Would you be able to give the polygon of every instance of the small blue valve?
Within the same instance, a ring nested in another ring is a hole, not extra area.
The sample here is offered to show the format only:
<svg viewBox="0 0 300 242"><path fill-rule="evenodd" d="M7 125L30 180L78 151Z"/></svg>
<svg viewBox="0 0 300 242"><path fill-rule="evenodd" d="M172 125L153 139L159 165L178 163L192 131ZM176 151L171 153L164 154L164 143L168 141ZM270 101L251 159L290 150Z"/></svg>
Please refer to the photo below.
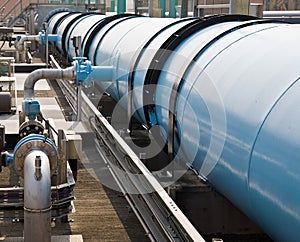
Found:
<svg viewBox="0 0 300 242"><path fill-rule="evenodd" d="M92 79L90 74L92 73L92 67L91 62L84 57L74 57L76 72L76 85L78 86L82 83L84 83L84 85L89 86L91 85Z"/></svg>
<svg viewBox="0 0 300 242"><path fill-rule="evenodd" d="M36 100L27 100L27 99L22 102L22 109L24 113L28 118L30 120L34 120L36 117L40 112L40 105L38 101Z"/></svg>

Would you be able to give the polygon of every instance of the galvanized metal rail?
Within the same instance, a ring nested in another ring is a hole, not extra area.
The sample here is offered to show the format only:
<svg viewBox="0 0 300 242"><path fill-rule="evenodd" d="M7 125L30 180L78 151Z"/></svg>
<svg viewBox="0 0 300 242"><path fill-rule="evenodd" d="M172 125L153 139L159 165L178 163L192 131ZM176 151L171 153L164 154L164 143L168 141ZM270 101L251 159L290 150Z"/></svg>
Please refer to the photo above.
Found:
<svg viewBox="0 0 300 242"><path fill-rule="evenodd" d="M89 118L91 114L95 117L94 122L90 122L91 127L94 131L98 139L97 147L99 158L104 160L113 177L123 193L131 208L136 215L145 230L146 234L151 241L195 241L200 242L204 240L198 232L170 197L165 190L157 180L144 165L138 157L103 116L93 104L83 91L81 92L82 100L82 114ZM76 89L66 81L61 80L57 80L60 87L75 112L76 112ZM56 68L60 68L58 64L52 56L50 56L52 64ZM119 169L111 169L116 166Z"/></svg>

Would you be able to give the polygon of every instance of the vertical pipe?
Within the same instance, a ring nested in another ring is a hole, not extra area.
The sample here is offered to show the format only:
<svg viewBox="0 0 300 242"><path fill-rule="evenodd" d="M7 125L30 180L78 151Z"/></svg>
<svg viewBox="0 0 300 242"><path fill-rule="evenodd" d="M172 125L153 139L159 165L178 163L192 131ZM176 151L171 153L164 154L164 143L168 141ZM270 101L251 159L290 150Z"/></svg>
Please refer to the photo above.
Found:
<svg viewBox="0 0 300 242"><path fill-rule="evenodd" d="M162 17L165 17L166 7L166 0L160 0L160 7L162 10Z"/></svg>
<svg viewBox="0 0 300 242"><path fill-rule="evenodd" d="M118 0L117 5L117 13L120 14L125 13L126 11L126 0Z"/></svg>
<svg viewBox="0 0 300 242"><path fill-rule="evenodd" d="M172 18L176 18L176 10L175 6L178 5L178 0L169 0L169 17Z"/></svg>
<svg viewBox="0 0 300 242"><path fill-rule="evenodd" d="M46 68L48 68L49 64L49 58L48 60L49 52L49 48L48 33L48 23L44 23L45 35L46 38L45 43L46 41L45 46L45 56Z"/></svg>
<svg viewBox="0 0 300 242"><path fill-rule="evenodd" d="M115 11L115 2L116 1L112 0L110 2L110 11L113 12Z"/></svg>
<svg viewBox="0 0 300 242"><path fill-rule="evenodd" d="M47 242L51 242L51 182L50 167L49 160L47 156L43 151L39 150L34 150L26 155L24 162L24 242L41 242L39 241Z"/></svg>
<svg viewBox="0 0 300 242"><path fill-rule="evenodd" d="M82 99L81 94L82 86L80 83L77 88L77 121L81 121L82 112L81 111Z"/></svg>

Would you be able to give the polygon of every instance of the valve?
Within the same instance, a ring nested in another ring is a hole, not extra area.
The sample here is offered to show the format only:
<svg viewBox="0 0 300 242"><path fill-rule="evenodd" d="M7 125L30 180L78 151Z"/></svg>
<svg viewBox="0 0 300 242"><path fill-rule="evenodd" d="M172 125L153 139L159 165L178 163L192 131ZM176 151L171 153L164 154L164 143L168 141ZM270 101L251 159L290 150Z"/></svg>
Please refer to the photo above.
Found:
<svg viewBox="0 0 300 242"><path fill-rule="evenodd" d="M47 44L46 43L46 33L44 30L40 32L40 40L43 45Z"/></svg>
<svg viewBox="0 0 300 242"><path fill-rule="evenodd" d="M76 73L76 86L78 86L82 83L84 83L85 86L90 86L92 81L91 75L90 75L92 72L92 67L91 62L84 57L73 57L74 61Z"/></svg>
<svg viewBox="0 0 300 242"><path fill-rule="evenodd" d="M44 46L46 43L46 34L45 30L42 30L40 33L40 41ZM48 42L56 42L58 39L58 35L54 34L48 34Z"/></svg>

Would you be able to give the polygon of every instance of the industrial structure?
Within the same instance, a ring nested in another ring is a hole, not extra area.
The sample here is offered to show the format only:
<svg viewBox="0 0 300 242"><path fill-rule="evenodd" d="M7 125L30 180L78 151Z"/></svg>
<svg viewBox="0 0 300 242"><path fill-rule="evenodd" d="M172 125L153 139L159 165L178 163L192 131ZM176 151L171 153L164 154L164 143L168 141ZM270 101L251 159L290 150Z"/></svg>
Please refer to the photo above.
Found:
<svg viewBox="0 0 300 242"><path fill-rule="evenodd" d="M16 2L13 8L21 10L12 17L12 11L5 10L12 1L3 1L0 34L0 146L1 150L0 177L0 238L5 241L98 241L109 240L96 229L110 223L108 217L115 216L121 220L105 230L111 236L119 223L126 228L123 237L110 237L110 240L157 241L299 241L300 213L298 143L298 88L299 70L297 66L299 35L298 11L264 12L262 3L251 3L247 0L216 4L182 1L169 3L152 1L139 5L136 1L133 13L126 12L125 2L121 0L116 3L110 2L113 12L107 11L108 3L99 1L56 3L38 1L25 6L25 1ZM84 225L74 233L72 227L101 210L106 198L113 205L113 198L93 197L92 190L100 191L99 183L103 185L105 193L122 194L122 206L128 210L128 214L99 216L99 221L91 222L95 228L94 234ZM80 176L84 170L90 177L85 180ZM70 217L75 213L83 214L73 221ZM21 234L12 228L18 222ZM128 236L131 225L134 233ZM124 221L135 220L129 225ZM215 10L222 14L210 14ZM71 229L65 231L66 223ZM93 206L86 205L93 200Z"/></svg>

